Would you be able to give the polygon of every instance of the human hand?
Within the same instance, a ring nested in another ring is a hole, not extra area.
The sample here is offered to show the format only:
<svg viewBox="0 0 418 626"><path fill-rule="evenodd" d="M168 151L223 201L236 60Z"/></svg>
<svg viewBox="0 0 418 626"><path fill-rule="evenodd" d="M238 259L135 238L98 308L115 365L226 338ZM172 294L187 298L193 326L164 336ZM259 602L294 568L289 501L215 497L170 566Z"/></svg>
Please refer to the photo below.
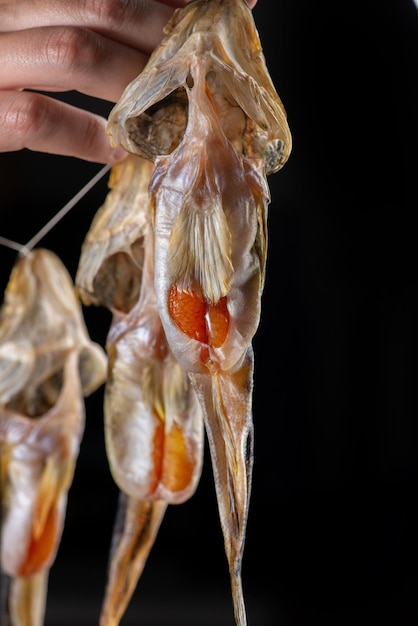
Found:
<svg viewBox="0 0 418 626"><path fill-rule="evenodd" d="M49 96L47 93L75 91L111 102L117 102L127 84L142 71L150 54L162 39L164 27L175 8L186 5L187 0L26 0L0 0L0 153L26 149L76 157L99 163L113 163L124 157L124 151L111 149L106 130L106 120L93 112L78 108ZM252 9L258 0L249 0L248 4Z"/></svg>

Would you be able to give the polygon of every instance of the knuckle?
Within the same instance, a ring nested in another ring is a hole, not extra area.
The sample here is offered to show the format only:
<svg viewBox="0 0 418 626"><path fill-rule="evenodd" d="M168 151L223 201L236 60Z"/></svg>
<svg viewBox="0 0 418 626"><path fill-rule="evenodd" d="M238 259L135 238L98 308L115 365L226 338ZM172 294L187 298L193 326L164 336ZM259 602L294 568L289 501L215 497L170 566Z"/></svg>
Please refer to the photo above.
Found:
<svg viewBox="0 0 418 626"><path fill-rule="evenodd" d="M101 24L117 30L121 29L133 16L142 16L147 10L149 3L144 0L85 0L85 5L84 9L86 13L90 15Z"/></svg>
<svg viewBox="0 0 418 626"><path fill-rule="evenodd" d="M97 37L90 31L85 30L81 28L68 26L55 29L52 29L51 33L45 43L45 56L47 63L65 73L70 74L76 72L81 68L90 64L94 64L100 52Z"/></svg>
<svg viewBox="0 0 418 626"><path fill-rule="evenodd" d="M25 94L25 97L16 98L11 101L7 109L0 113L0 121L3 128L16 137L20 138L23 141L25 137L38 135L44 126L47 115L46 104L43 99L34 94Z"/></svg>

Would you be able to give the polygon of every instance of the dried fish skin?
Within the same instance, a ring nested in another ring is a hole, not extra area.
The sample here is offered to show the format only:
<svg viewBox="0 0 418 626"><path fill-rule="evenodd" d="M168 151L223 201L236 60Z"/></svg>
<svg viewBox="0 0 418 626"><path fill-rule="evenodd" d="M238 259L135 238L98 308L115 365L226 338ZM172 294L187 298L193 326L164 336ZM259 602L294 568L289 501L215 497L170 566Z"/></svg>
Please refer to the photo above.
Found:
<svg viewBox="0 0 418 626"><path fill-rule="evenodd" d="M166 349L164 358L158 357L152 349L142 350L141 331L134 330L117 343L115 353L115 361L112 365L112 374L105 391L105 429L107 454L113 478L122 491L138 499L159 499L171 504L178 504L189 498L194 492L200 477L203 451L203 422L193 389L180 365Z"/></svg>
<svg viewBox="0 0 418 626"><path fill-rule="evenodd" d="M201 472L203 453L203 423L200 405L185 372L173 355L168 345L157 309L154 290L154 236L151 228L147 235L145 246L145 259L141 295L136 306L126 315L115 315L110 328L106 344L109 360L109 375L105 390L105 401L104 406L106 447L111 471L116 483L123 492L136 499L162 500L167 503L178 504L191 497L197 486Z"/></svg>
<svg viewBox="0 0 418 626"><path fill-rule="evenodd" d="M60 387L60 374L69 351L76 348L79 355L79 374L84 395L89 395L104 382L106 374L106 357L102 347L90 340L70 275L60 260L53 252L40 248L19 259L12 270L6 290L3 304L0 314L0 406L5 406L32 417L41 414L57 401Z"/></svg>
<svg viewBox="0 0 418 626"><path fill-rule="evenodd" d="M250 345L239 367L233 372L218 371L210 376L203 374L190 373L189 375L203 409L205 428L209 442L220 521L223 534L225 551L228 562L235 619L237 626L246 626L247 620L242 585L242 562L244 550L251 489L253 465L253 439L252 402L254 363L253 349Z"/></svg>
<svg viewBox="0 0 418 626"><path fill-rule="evenodd" d="M78 356L72 350L64 366L64 382L57 402L45 415L36 419L25 417L3 408L0 414L0 439L2 443L7 478L3 495L5 514L2 526L1 543L1 564L4 571L12 577L28 576L50 567L55 558L63 528L68 490L71 484L84 426L84 408L78 374Z"/></svg>
<svg viewBox="0 0 418 626"><path fill-rule="evenodd" d="M133 332L126 335L126 339L117 346L117 362L114 366L105 401L105 428L108 458L112 474L120 489L126 493L140 499L161 499L171 504L182 502L194 493L200 476L203 445L202 424L198 403L194 399L194 392L178 362L167 354L161 363L157 363L154 355L140 353L135 349L140 333ZM147 364L146 356L153 358L154 362ZM138 366L143 366L142 372Z"/></svg>
<svg viewBox="0 0 418 626"><path fill-rule="evenodd" d="M11 601L15 615L32 611L34 623L38 623L42 608L35 598L28 598L28 592L39 593L39 585L46 585L47 576L36 577L39 572L45 572L54 561L63 529L68 491L71 484L84 426L84 398L105 382L107 362L104 350L90 339L83 318L79 301L76 297L70 276L55 253L39 248L18 260L11 273L0 317L0 397L1 501L4 513L1 530L0 560L2 569L13 578ZM21 577L33 577L33 584L19 585Z"/></svg>
<svg viewBox="0 0 418 626"><path fill-rule="evenodd" d="M208 373L218 370L231 371L239 364L258 327L265 273L265 262L267 247L267 208L269 193L260 161L248 160L237 153L222 131L216 112L207 93L204 67L197 59L192 68L193 96L190 100L189 121L183 141L172 154L157 159L150 186L153 207L156 248L155 285L158 307L170 347L187 372Z"/></svg>
<svg viewBox="0 0 418 626"><path fill-rule="evenodd" d="M14 578L11 582L9 597L9 607L11 622L12 626L43 626L46 606L49 570L43 570L30 576Z"/></svg>
<svg viewBox="0 0 418 626"><path fill-rule="evenodd" d="M169 503L178 503L191 496L197 485L201 471L203 443L203 424L200 407L186 374L172 354L166 340L157 308L154 287L154 237L148 189L151 175L154 167L152 163L135 155L130 155L112 169L108 196L96 215L85 240L76 279L77 289L84 301L106 306L114 313L106 342L106 350L109 356L108 377L105 388L104 411L106 449L112 476L121 491L135 499L161 499ZM128 271L120 254L130 255L133 244L141 264L133 262ZM135 283L138 294L134 305L132 291L119 281L120 273L129 275L129 284ZM113 254L116 261L108 263ZM96 279L99 273L106 279Z"/></svg>
<svg viewBox="0 0 418 626"><path fill-rule="evenodd" d="M154 543L168 504L161 500L139 500L120 492L117 517L113 533L107 584L99 622L100 626L118 626L128 606L137 584L146 564L149 554Z"/></svg>
<svg viewBox="0 0 418 626"><path fill-rule="evenodd" d="M198 57L207 67L207 85L222 125L223 132L238 152L244 156L263 159L266 176L277 171L285 164L290 154L292 141L285 111L268 71L252 13L245 0L194 0L176 11L166 27L164 40L154 51L142 73L130 83L109 116L108 131L113 145L121 145L129 151L153 160L160 155L169 154L181 142L188 120L189 99L184 97L192 81L190 67Z"/></svg>
<svg viewBox="0 0 418 626"><path fill-rule="evenodd" d="M259 323L267 246L267 209L269 194L261 161L244 157L237 152L224 134L207 88L205 66L197 58L191 69L193 97L189 98L189 120L185 135L180 145L170 155L157 158L150 186L156 242L155 263L155 285L158 307L169 345L187 373L199 397L209 441L220 516L231 579L236 626L245 626L246 618L241 579L241 567L245 538L252 476L253 448L252 400L254 359L251 343Z"/></svg>
<svg viewBox="0 0 418 626"><path fill-rule="evenodd" d="M173 355L167 342L158 312L154 287L154 236L148 195L143 195L141 202L133 208L131 218L134 222L138 211L146 220L142 226L143 264L139 281L140 293L136 304L128 311L114 310L106 344L109 360L109 370L104 399L105 443L111 473L120 490L117 518L113 533L107 584L100 619L100 626L117 626L125 612L153 545L168 504L180 504L192 496L199 482L203 460L204 429L201 408L193 388L185 372ZM141 172L130 184L148 188L152 164L133 155ZM114 208L116 216L120 206L116 204Z"/></svg>
<svg viewBox="0 0 418 626"><path fill-rule="evenodd" d="M253 460L253 435L252 404L254 357L251 342L259 324L267 249L267 210L270 199L266 176L282 167L291 152L291 137L284 110L268 74L250 11L243 1L197 0L178 10L166 29L166 38L152 56L144 71L128 88L110 115L108 131L114 144L154 161L155 167L149 187L155 236L155 288L158 310L170 348L188 375L199 398L209 442L220 516L230 574L236 626L245 626L247 622L242 586L241 571L251 488Z"/></svg>
<svg viewBox="0 0 418 626"><path fill-rule="evenodd" d="M153 169L153 164L137 156L130 155L121 162L113 166L108 183L110 189L102 206L97 212L83 243L77 272L75 280L77 293L85 305L100 305L114 312L128 313L138 300L141 288L144 246L144 239L150 224L148 209L149 202L148 191L149 180Z"/></svg>
<svg viewBox="0 0 418 626"><path fill-rule="evenodd" d="M121 491L118 508L118 521L113 534L107 585L100 620L100 626L117 626L124 613L144 568L168 504L180 504L192 496L198 484L202 470L204 433L201 408L189 379L169 349L156 308L152 282L153 276L149 276L146 263L144 270L144 300L126 316L117 315L110 329L107 344L109 356L109 378L106 385L104 409L106 450L112 475Z"/></svg>

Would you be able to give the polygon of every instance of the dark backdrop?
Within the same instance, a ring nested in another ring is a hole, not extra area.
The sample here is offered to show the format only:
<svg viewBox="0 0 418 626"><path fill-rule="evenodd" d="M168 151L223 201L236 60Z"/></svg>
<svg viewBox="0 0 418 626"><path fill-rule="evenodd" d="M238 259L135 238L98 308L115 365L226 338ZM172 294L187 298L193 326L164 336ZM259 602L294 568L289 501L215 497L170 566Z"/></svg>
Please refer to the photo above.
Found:
<svg viewBox="0 0 418 626"><path fill-rule="evenodd" d="M283 170L269 177L272 199L269 211L269 254L261 324L254 341L256 364L254 403L255 441L254 481L243 569L243 578L250 626L303 626L317 623L344 624L415 624L418 617L417 414L417 332L418 294L415 214L417 205L418 73L418 11L412 0L352 0L348 3L304 0L259 1L254 13L270 73L286 108L294 142L292 155ZM196 495L187 503L169 509L123 625L233 626L228 576L208 454ZM70 492L66 525L57 559L51 571L46 626L93 626L98 620L117 494L107 467L102 434L102 396L100 391L87 400L87 424L73 486ZM1 234L25 243L100 167L94 164L25 152L1 155ZM83 238L107 191L105 179L40 243L58 253L74 276ZM110 318L106 311L97 308L84 310L93 339L104 342ZM1 282L4 289L15 255L1 247ZM109 105L71 95L72 100L107 113Z"/></svg>

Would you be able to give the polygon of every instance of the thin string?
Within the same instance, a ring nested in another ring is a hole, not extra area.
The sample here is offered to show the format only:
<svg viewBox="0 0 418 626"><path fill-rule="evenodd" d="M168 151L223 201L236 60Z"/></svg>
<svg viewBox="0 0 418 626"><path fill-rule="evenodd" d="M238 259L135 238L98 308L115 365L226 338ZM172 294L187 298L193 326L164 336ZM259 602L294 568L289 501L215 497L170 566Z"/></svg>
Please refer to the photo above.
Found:
<svg viewBox="0 0 418 626"><path fill-rule="evenodd" d="M67 213L71 210L110 169L111 165L107 164L85 185L76 194L70 201L65 204L60 211L59 211L25 244L20 244L14 241L0 235L0 244L1 244L16 250L21 254L28 255L31 250Z"/></svg>
<svg viewBox="0 0 418 626"><path fill-rule="evenodd" d="M24 245L7 238L0 235L0 244L15 250L22 254L28 254L30 250L26 250Z"/></svg>
<svg viewBox="0 0 418 626"><path fill-rule="evenodd" d="M67 203L64 206L55 216L45 224L43 228L23 246L25 249L30 251L61 219L72 209L109 170L112 165L107 164Z"/></svg>

